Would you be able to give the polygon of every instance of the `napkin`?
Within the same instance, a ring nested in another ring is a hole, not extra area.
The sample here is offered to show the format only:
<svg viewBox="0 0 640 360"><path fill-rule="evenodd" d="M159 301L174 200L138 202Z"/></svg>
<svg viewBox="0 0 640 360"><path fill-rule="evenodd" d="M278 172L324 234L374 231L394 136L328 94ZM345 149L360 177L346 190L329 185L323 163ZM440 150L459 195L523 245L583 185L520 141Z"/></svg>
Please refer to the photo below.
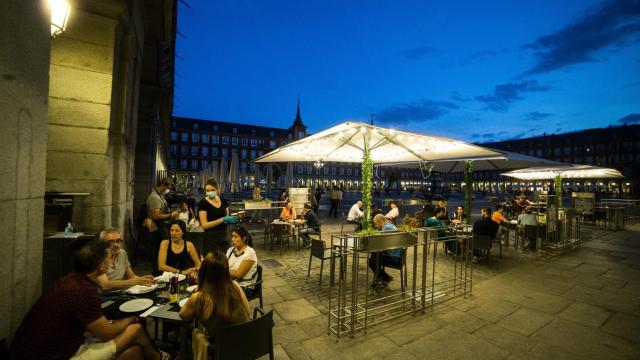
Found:
<svg viewBox="0 0 640 360"><path fill-rule="evenodd" d="M131 287L126 290L126 293L135 294L141 294L149 292L156 289L158 284L154 284L151 286L135 285Z"/></svg>
<svg viewBox="0 0 640 360"><path fill-rule="evenodd" d="M169 283L172 277L176 276L175 275L174 273L165 271L162 275L155 277L154 280L159 281L161 280L165 282L165 283Z"/></svg>

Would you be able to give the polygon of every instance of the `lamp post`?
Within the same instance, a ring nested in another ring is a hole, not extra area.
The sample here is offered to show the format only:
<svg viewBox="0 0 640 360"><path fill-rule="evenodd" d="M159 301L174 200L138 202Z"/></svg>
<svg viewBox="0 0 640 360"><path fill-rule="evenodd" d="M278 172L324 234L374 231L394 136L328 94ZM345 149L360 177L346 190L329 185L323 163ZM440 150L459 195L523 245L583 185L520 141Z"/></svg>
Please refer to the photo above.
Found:
<svg viewBox="0 0 640 360"><path fill-rule="evenodd" d="M71 7L66 0L48 0L49 5L51 14L51 36L55 38L57 36L61 34L65 31L70 12Z"/></svg>

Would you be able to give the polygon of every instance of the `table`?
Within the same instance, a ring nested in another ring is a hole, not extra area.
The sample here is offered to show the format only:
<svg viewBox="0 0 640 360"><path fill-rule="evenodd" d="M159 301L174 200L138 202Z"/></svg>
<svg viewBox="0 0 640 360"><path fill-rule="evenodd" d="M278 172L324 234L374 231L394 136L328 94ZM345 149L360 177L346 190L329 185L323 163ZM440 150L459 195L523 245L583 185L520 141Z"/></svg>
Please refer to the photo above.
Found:
<svg viewBox="0 0 640 360"><path fill-rule="evenodd" d="M278 227L278 231L274 234L277 240L282 244L283 236L291 236L291 234L285 234L284 231L287 226L293 228L293 234L295 238L296 246L297 250L300 250L301 246L300 245L300 240L299 229L302 224L301 220L297 219L293 222L285 221L278 219L276 219L271 222L272 226ZM271 248L273 248L273 242L272 240Z"/></svg>

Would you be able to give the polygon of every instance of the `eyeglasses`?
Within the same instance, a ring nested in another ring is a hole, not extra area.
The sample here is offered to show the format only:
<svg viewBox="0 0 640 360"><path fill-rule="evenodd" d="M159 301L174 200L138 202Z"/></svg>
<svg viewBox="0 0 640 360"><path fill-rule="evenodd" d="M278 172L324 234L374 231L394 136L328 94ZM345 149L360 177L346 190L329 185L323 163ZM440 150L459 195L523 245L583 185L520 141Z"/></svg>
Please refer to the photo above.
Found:
<svg viewBox="0 0 640 360"><path fill-rule="evenodd" d="M113 244L113 243L122 244L124 241L120 238L116 239L115 239L108 241Z"/></svg>

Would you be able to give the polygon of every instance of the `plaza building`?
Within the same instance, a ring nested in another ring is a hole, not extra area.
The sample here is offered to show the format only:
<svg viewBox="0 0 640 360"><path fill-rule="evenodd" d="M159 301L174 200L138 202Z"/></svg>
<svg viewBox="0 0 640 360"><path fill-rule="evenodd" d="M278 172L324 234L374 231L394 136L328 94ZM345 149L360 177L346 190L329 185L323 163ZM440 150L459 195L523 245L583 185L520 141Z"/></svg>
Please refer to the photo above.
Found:
<svg viewBox="0 0 640 360"><path fill-rule="evenodd" d="M479 144L483 146L566 163L581 164L605 167L617 169L624 175L626 179L563 179L563 191L584 191L599 192L612 195L631 195L636 193L640 187L640 124L634 125L612 126L601 128L595 128L559 134L546 135ZM474 190L492 193L499 193L526 190L530 191L547 190L552 186L551 181L533 181L527 182L500 176L501 171L482 171L474 173ZM460 190L463 179L463 174L439 174L442 180L441 185L443 189L454 191Z"/></svg>
<svg viewBox="0 0 640 360"><path fill-rule="evenodd" d="M253 160L279 147L308 136L307 127L302 121L299 101L292 126L285 128L278 128L227 122L179 117L174 117L171 125L169 169L173 174L190 176L209 166L217 166L221 163L228 165L234 152L238 155L241 183L244 189L251 189L254 183L267 178L267 167L272 166L273 187L283 187L287 167L287 163L263 164L255 164ZM294 185L300 187L320 187L325 189L335 185L345 190L359 190L361 181L360 163L301 162L293 164L293 173ZM376 170L375 186L379 188L409 189L431 184L423 179L419 170L399 169L384 167Z"/></svg>

